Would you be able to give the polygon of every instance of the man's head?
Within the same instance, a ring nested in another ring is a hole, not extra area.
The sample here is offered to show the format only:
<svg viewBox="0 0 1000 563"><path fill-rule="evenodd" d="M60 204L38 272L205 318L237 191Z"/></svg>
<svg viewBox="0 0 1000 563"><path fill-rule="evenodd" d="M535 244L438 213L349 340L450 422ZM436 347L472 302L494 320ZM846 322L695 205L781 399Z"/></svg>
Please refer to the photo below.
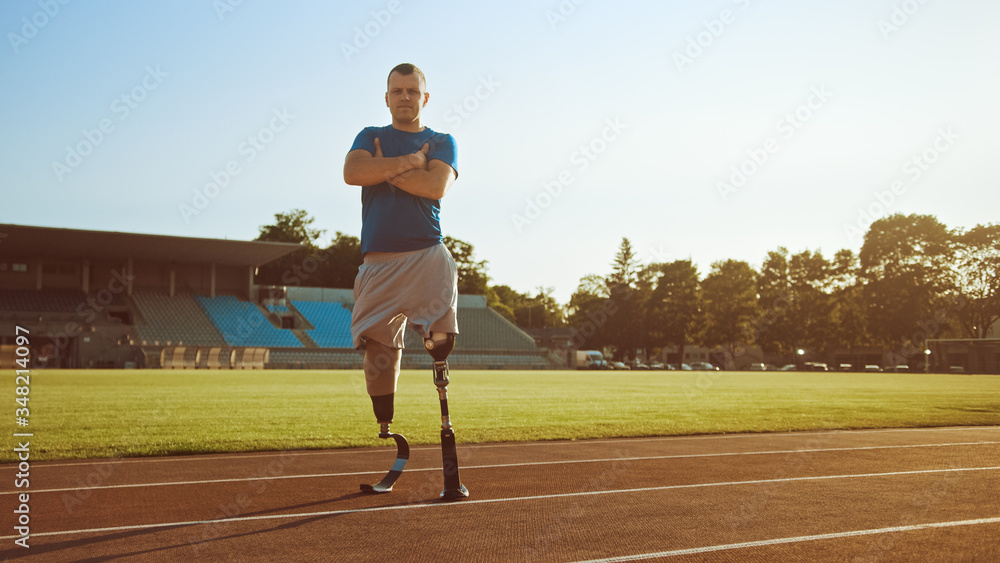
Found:
<svg viewBox="0 0 1000 563"><path fill-rule="evenodd" d="M390 71L387 81L386 104L390 111L393 121L393 125L400 129L407 130L420 130L420 112L429 99L429 94L426 90L426 82L422 71L414 65L409 63L403 63L395 67Z"/></svg>
<svg viewBox="0 0 1000 563"><path fill-rule="evenodd" d="M387 87L393 73L397 73L404 76L416 74L419 80L422 91L426 91L426 80L424 74L417 66L410 63L401 63L392 69L387 80Z"/></svg>

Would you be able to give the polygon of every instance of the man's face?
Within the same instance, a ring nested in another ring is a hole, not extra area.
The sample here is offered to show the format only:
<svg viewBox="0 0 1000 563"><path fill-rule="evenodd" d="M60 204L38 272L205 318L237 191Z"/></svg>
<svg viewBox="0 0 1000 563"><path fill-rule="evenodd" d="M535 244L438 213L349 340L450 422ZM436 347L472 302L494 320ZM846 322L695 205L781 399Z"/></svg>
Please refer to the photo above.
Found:
<svg viewBox="0 0 1000 563"><path fill-rule="evenodd" d="M394 122L402 124L415 122L419 120L421 110L426 104L430 94L424 91L424 87L420 82L419 76L415 73L404 75L394 71L388 78L388 91L386 95L386 103Z"/></svg>

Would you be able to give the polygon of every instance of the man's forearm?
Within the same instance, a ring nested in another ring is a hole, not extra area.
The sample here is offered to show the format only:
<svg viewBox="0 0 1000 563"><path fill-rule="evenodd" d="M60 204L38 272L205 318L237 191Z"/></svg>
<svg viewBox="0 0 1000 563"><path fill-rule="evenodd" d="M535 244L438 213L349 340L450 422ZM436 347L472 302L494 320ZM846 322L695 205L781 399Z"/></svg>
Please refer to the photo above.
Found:
<svg viewBox="0 0 1000 563"><path fill-rule="evenodd" d="M450 186L450 178L443 178L439 175L427 170L418 169L414 169L389 179L389 183L415 196L438 200L443 198Z"/></svg>
<svg viewBox="0 0 1000 563"><path fill-rule="evenodd" d="M413 170L416 164L410 154L397 157L374 157L349 159L345 162L344 171L344 180L348 185L363 186L376 185Z"/></svg>

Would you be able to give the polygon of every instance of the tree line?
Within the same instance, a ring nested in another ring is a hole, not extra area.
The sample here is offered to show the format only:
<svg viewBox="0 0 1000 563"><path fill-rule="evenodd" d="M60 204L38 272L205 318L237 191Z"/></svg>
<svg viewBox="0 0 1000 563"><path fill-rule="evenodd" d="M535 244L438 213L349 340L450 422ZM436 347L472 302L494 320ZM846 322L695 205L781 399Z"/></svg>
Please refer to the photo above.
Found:
<svg viewBox="0 0 1000 563"><path fill-rule="evenodd" d="M581 339L587 347L611 347L619 358L634 358L636 349L654 350L671 345L683 355L684 346L695 345L723 349L726 360L734 359L743 348L757 346L766 354L789 357L799 348L823 357L835 350L853 351L869 347L890 351L898 364L923 355L926 340L945 338L984 338L1000 317L1000 224L981 225L969 230L949 229L932 216L896 214L873 222L858 254L844 248L828 259L819 252L806 250L792 255L784 246L769 252L758 270L743 260L716 261L703 279L689 259L663 264L638 265L629 241L624 238L607 277L584 278L570 302L567 320L571 326L593 326L594 311L612 301L617 312Z"/></svg>
<svg viewBox="0 0 1000 563"><path fill-rule="evenodd" d="M472 244L450 237L444 239L459 268L459 284L461 293L486 295L487 305L522 328L569 328L572 332L572 344L579 348L610 349L617 359L632 360L640 349L650 353L672 346L683 356L684 347L694 345L723 349L726 358L735 358L745 347L756 346L768 355L789 356L801 348L822 356L834 350L855 350L873 346L892 351L901 364L923 352L927 338L983 338L1000 317L1000 224L979 225L969 230L948 228L933 216L896 214L872 222L858 254L844 248L828 259L821 252L807 250L792 254L784 246L769 252L759 268L738 260L715 261L703 277L691 260L641 264L629 240L624 237L606 275L585 275L567 304L561 305L552 296L552 289L539 286L533 294L490 283L486 260L476 260ZM260 268L256 281L263 284L350 288L362 260L358 238L338 232L326 249L315 244L323 233L310 227L314 220L301 210L275 214L276 224L263 226L257 240L302 243L304 249Z"/></svg>

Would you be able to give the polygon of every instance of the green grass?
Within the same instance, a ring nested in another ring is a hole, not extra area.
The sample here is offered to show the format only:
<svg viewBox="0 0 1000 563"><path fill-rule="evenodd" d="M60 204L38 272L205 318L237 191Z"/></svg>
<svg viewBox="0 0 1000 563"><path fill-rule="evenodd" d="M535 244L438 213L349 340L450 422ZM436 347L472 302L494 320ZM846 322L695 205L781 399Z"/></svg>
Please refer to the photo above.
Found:
<svg viewBox="0 0 1000 563"><path fill-rule="evenodd" d="M452 371L449 389L451 413L459 443L830 429L1000 424L1000 377L963 375L705 372ZM54 459L371 446L381 445L361 371L73 371L35 371L31 373L30 428L15 428L13 399L9 412L11 432L32 431L32 459ZM412 444L438 444L440 412L431 372L403 371L397 394L395 431L405 434ZM13 461L13 446L3 451L2 461Z"/></svg>

